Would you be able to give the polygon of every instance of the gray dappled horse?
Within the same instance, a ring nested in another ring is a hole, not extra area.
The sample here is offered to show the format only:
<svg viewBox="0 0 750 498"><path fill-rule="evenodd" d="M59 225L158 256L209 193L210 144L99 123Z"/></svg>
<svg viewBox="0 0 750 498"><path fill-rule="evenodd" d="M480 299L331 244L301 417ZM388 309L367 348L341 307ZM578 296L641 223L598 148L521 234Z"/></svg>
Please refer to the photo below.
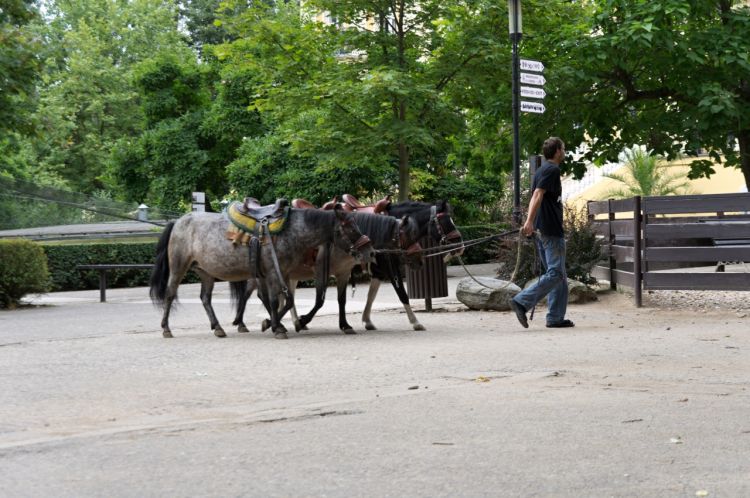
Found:
<svg viewBox="0 0 750 498"><path fill-rule="evenodd" d="M405 262L415 268L421 266L422 262L421 248L418 243L420 231L415 219L407 215L399 219L388 216L355 212L355 220L361 232L371 240L374 249L401 249L405 255ZM297 282L315 278L316 282L327 281L329 275L336 277L339 309L339 328L347 334L356 333L346 319L346 289L352 270L359 263L352 256L337 248L333 249L330 259L322 247L318 252L313 265L309 260L292 269L289 275L289 290L293 293ZM257 282L252 279L246 283L240 282L231 282L232 294L238 304L237 314L234 323L242 328L245 304L257 286ZM298 317L296 308L290 308L296 331L302 330L310 322L323 303L326 289L317 285L316 301L312 310L302 317ZM268 320L264 320L262 328L264 331L269 325ZM389 273L394 269L383 269L380 273ZM393 264L402 265L402 260L396 259Z"/></svg>
<svg viewBox="0 0 750 498"><path fill-rule="evenodd" d="M209 318L212 330L217 337L226 336L216 317L211 304L211 296L216 278L231 282L256 277L248 246L234 244L225 238L231 222L221 213L190 213L167 225L158 243L156 259L150 282L150 293L153 303L163 306L164 312L161 324L164 337L173 337L168 323L171 306L176 297L179 284L187 271L192 268L199 276L202 283L200 297ZM347 253L361 256L366 263L372 256L372 245L368 243L355 250L355 246L361 243L362 237L353 215L339 208L329 211L321 211L290 208L285 228L274 239L274 246L281 274L281 280L277 274L271 252L265 243L260 251L259 264L264 292L260 295L272 319L272 327L276 338L286 339L286 331L280 321L284 314L293 304L293 300L286 299L285 309L279 310L279 296L287 286L290 271L301 263L307 250L323 245L330 244ZM247 332L247 327L240 327L239 332ZM324 281L318 285L328 284Z"/></svg>
<svg viewBox="0 0 750 498"><path fill-rule="evenodd" d="M425 237L430 237L441 245L462 243L462 237L451 218L451 207L447 201L440 200L433 203L410 201L395 204L391 203L384 207L383 215L376 216L391 217L398 220L408 215L411 223L416 222L417 232L415 241ZM362 315L362 320L367 330L375 330L376 326L372 322L370 317L373 303L382 282L386 280L391 282L414 330L426 330L418 320L410 305L409 298L404 286L401 268L402 262L399 256L394 254L376 254L375 263L370 265L371 277L365 309ZM351 327L346 320L344 307L346 302L345 291L348 276L342 273L337 279L339 303L339 327L347 333L352 333ZM241 324L244 311L244 303L252 292L254 283L250 281L244 299L240 290L243 283L232 283L232 293L238 293L238 313L234 325ZM450 251L451 256L463 254L463 247L459 246ZM303 327L311 318L308 313L305 323L295 321L295 329ZM363 228L363 233L369 235ZM268 326L264 323L264 329Z"/></svg>

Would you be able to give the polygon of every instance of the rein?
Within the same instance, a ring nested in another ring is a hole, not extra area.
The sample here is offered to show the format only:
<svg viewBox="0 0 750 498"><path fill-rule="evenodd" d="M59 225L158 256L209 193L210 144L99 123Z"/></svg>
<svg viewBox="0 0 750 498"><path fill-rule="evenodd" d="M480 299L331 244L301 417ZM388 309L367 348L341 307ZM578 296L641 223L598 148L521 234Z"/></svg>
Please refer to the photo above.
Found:
<svg viewBox="0 0 750 498"><path fill-rule="evenodd" d="M519 229L512 230L493 235L461 242L448 244L443 244L439 246L424 248L413 252L419 252L426 253L434 251L440 251L423 256L426 257L432 257L445 254L451 252L455 249L463 247L469 247L487 242L491 240L498 240L512 234L518 233ZM379 254L405 254L406 251L399 249L376 249L375 252Z"/></svg>

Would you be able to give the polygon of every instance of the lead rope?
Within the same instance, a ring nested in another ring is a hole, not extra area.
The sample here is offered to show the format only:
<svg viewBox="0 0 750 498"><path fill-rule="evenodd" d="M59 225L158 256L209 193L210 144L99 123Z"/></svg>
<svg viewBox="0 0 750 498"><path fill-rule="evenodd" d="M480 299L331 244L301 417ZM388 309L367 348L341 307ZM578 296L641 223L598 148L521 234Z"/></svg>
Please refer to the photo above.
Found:
<svg viewBox="0 0 750 498"><path fill-rule="evenodd" d="M519 235L517 245L517 254L515 267L512 274L510 280L500 289L505 289L512 283L514 283L518 272L520 268L521 258L522 236L519 231ZM478 284L486 288L494 288L486 285L481 282L475 277L473 276L464 263L462 257L458 254L457 258L467 275Z"/></svg>
<svg viewBox="0 0 750 498"><path fill-rule="evenodd" d="M275 270L276 270L277 276L281 285L283 294L287 300L290 299L290 295L289 290L283 278L280 268L275 249L272 235L268 231L268 238L271 249L272 258ZM268 224L268 218L263 218L261 222L263 228L266 228Z"/></svg>

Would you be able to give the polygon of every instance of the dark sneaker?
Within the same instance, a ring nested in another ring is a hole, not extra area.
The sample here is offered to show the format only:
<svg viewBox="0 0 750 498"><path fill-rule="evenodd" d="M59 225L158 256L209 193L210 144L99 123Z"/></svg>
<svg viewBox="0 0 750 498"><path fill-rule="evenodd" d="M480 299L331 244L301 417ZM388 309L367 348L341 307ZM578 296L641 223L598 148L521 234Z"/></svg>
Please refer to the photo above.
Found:
<svg viewBox="0 0 750 498"><path fill-rule="evenodd" d="M512 299L511 298L509 303L512 311L514 311L519 322L524 328L528 328L528 323L526 315L526 310L523 306Z"/></svg>
<svg viewBox="0 0 750 498"><path fill-rule="evenodd" d="M573 327L576 325L572 321L568 319L565 319L560 322L550 323L546 323L546 327L551 328L564 328Z"/></svg>

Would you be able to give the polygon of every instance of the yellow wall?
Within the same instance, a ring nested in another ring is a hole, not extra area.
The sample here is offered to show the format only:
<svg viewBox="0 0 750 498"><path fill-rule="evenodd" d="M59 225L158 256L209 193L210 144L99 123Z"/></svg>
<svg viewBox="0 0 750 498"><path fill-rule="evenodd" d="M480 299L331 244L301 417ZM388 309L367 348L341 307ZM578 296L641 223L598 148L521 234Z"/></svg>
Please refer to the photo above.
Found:
<svg viewBox="0 0 750 498"><path fill-rule="evenodd" d="M689 180L689 194L709 194L747 192L744 178L740 170L735 168L727 168L720 165L714 167L716 174L711 175L711 179L703 178L696 180ZM605 200L609 191L622 188L622 183L603 177L599 182L567 199L567 204L578 208L584 207L589 200ZM687 158L670 163L668 167L671 174L681 173L686 179L689 168L689 164L694 158ZM619 172L625 171L621 169Z"/></svg>

